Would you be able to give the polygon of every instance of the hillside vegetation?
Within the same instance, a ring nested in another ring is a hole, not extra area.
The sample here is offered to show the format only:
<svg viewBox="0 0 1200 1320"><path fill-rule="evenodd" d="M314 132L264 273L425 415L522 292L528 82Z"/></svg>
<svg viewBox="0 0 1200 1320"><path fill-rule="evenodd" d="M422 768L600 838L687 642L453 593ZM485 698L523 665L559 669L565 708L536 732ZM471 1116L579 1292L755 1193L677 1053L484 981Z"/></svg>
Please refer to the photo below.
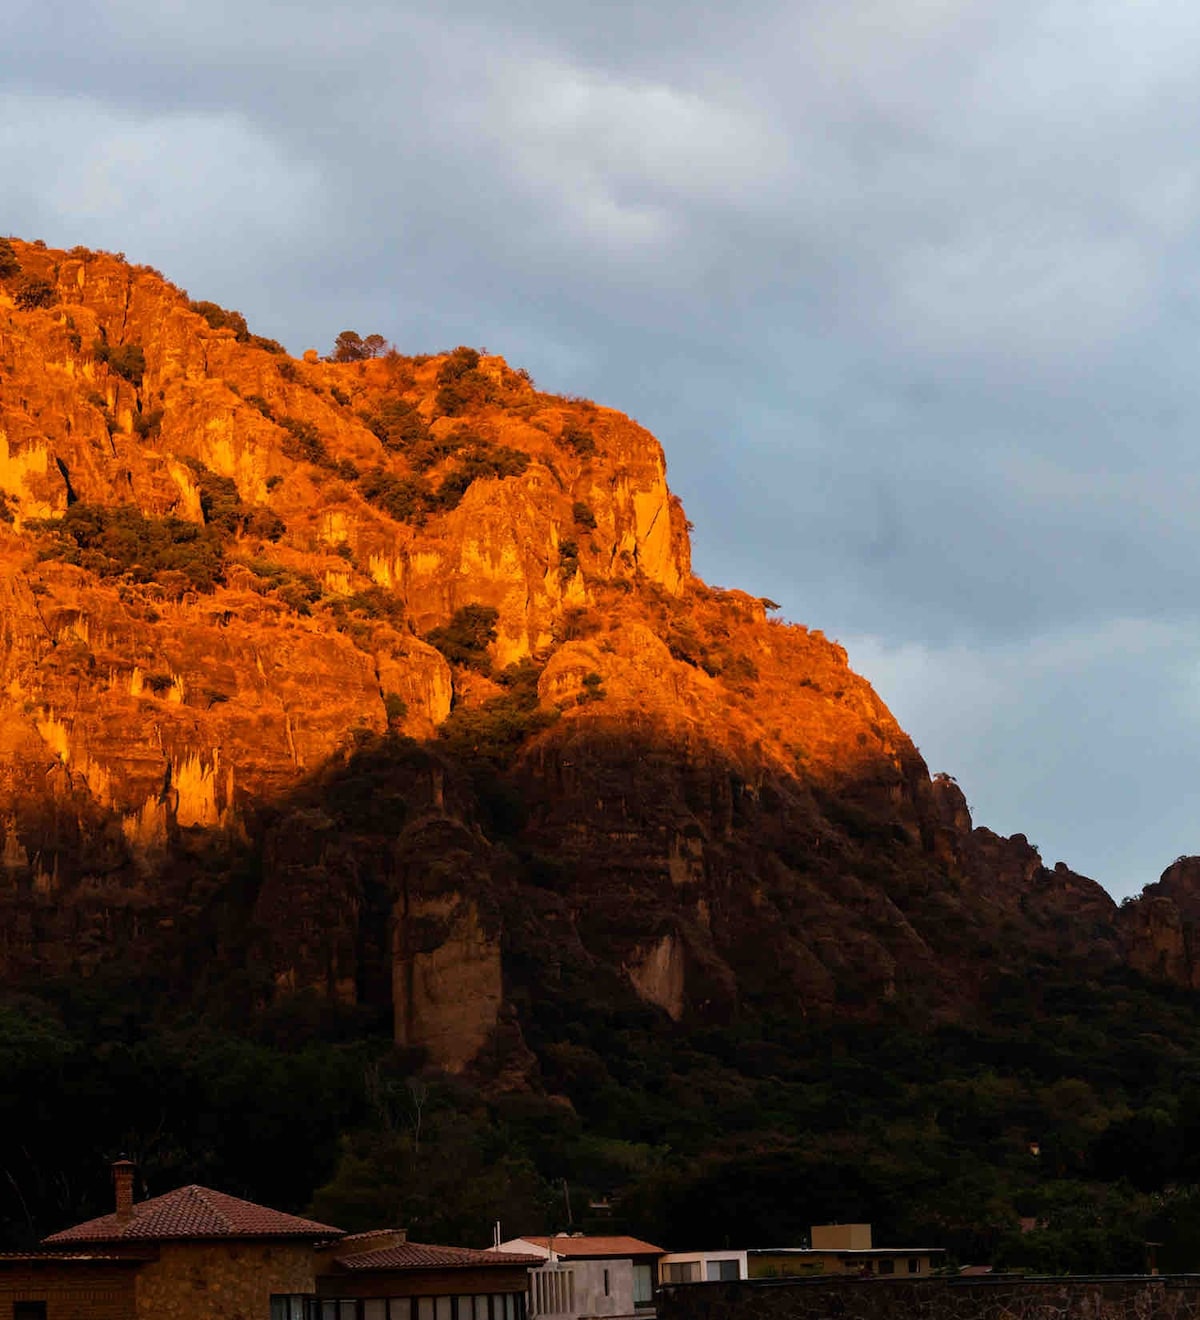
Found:
<svg viewBox="0 0 1200 1320"><path fill-rule="evenodd" d="M1199 864L1184 859L1126 908L1065 866L1046 869L1029 841L976 828L954 780L931 776L912 742L835 641L775 617L772 602L692 575L688 526L655 437L613 409L548 394L498 356L467 347L409 357L353 330L298 360L227 310L113 254L0 242L0 1169L0 1232L15 1246L105 1205L105 1160L127 1150L152 1191L194 1179L343 1225L407 1223L417 1239L485 1242L495 1217L514 1233L567 1226L566 1181L574 1223L627 1228L669 1246L795 1243L812 1221L869 1219L880 1241L913 1241L1037 1269L1136 1268L1149 1238L1172 1269L1200 1266L1192 1102L1200 1071Z"/></svg>

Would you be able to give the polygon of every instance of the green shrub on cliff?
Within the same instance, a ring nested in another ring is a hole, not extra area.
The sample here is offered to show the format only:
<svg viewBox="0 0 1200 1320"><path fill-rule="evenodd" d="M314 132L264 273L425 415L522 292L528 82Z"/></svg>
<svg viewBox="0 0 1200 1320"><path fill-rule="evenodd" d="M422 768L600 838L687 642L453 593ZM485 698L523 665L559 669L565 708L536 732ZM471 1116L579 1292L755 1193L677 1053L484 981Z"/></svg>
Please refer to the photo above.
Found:
<svg viewBox="0 0 1200 1320"><path fill-rule="evenodd" d="M597 447L595 439L592 433L575 422L569 421L564 425L559 438L561 444L575 453L578 457L589 457L596 453Z"/></svg>
<svg viewBox="0 0 1200 1320"><path fill-rule="evenodd" d="M133 505L109 507L78 502L70 506L60 520L40 522L39 529L51 536L53 542L42 550L42 557L67 560L103 577L126 576L137 582L161 581L164 585L181 585L205 593L224 580L224 551L216 531L172 517L149 518Z"/></svg>
<svg viewBox="0 0 1200 1320"><path fill-rule="evenodd" d="M156 439L160 433L164 411L160 406L143 413L139 412L133 416L133 431L140 439L148 441Z"/></svg>
<svg viewBox="0 0 1200 1320"><path fill-rule="evenodd" d="M426 633L425 640L441 652L450 663L489 673L491 666L486 649L496 638L496 624L500 615L495 608L477 603L472 603L459 608L448 623Z"/></svg>
<svg viewBox="0 0 1200 1320"><path fill-rule="evenodd" d="M434 403L438 414L445 416L457 416L481 407L492 401L494 396L493 382L479 370L480 354L475 350L461 345L451 353L440 369L437 377L438 389Z"/></svg>
<svg viewBox="0 0 1200 1320"><path fill-rule="evenodd" d="M250 337L246 318L238 311L224 308L213 302L205 300L189 302L189 309L193 312L201 315L213 329L232 329L238 342L246 342Z"/></svg>
<svg viewBox="0 0 1200 1320"><path fill-rule="evenodd" d="M318 466L329 465L330 457L324 441L315 425L308 421L284 414L275 420L286 434L282 447L285 455L294 460L308 462Z"/></svg>
<svg viewBox="0 0 1200 1320"><path fill-rule="evenodd" d="M536 688L518 687L477 707L460 707L454 710L439 728L439 737L449 752L469 767L487 766L495 772L507 768L515 753L527 738L556 721L559 712L537 708Z"/></svg>
<svg viewBox="0 0 1200 1320"><path fill-rule="evenodd" d="M468 450L444 476L433 502L433 508L441 510L451 510L460 503L466 491L475 480L485 478L501 479L522 474L531 460L527 453L507 446L479 444Z"/></svg>
<svg viewBox="0 0 1200 1320"><path fill-rule="evenodd" d="M398 627L403 623L405 614L403 601L394 593L378 586L373 586L348 596L340 597L330 603L330 609L336 618L360 613L367 619L387 621Z"/></svg>
<svg viewBox="0 0 1200 1320"><path fill-rule="evenodd" d="M231 537L243 533L261 539L273 541L280 539L286 529L285 522L266 505L249 505L243 502L236 482L231 478L218 475L198 459L190 458L185 460L195 477L199 492L201 509L207 526L224 537Z"/></svg>
<svg viewBox="0 0 1200 1320"><path fill-rule="evenodd" d="M376 468L361 476L358 483L358 489L363 498L384 511L389 517L402 522L417 522L429 507L430 494L428 484L420 477L400 477L381 468Z"/></svg>
<svg viewBox="0 0 1200 1320"><path fill-rule="evenodd" d="M189 302L189 309L204 318L211 328L218 329L231 329L238 343L247 343L275 355L286 355L286 348L276 340L250 332L244 315L238 311L224 308L213 302L205 300Z"/></svg>
<svg viewBox="0 0 1200 1320"><path fill-rule="evenodd" d="M144 352L140 345L133 343L110 346L103 340L98 338L93 343L92 352L96 361L107 364L112 371L136 386L140 386L146 367Z"/></svg>
<svg viewBox="0 0 1200 1320"><path fill-rule="evenodd" d="M381 400L374 410L364 410L359 416L386 448L395 451L407 450L429 439L429 429L417 406L399 397L388 397ZM341 401L350 402L344 394Z"/></svg>
<svg viewBox="0 0 1200 1320"><path fill-rule="evenodd" d="M6 238L0 238L0 279L7 279L20 273L21 266L10 241Z"/></svg>
<svg viewBox="0 0 1200 1320"><path fill-rule="evenodd" d="M322 599L323 591L320 583L314 576L265 558L247 560L244 566L259 579L259 584L253 584L253 589L262 594L273 594L295 612L303 616L311 615L313 605Z"/></svg>
<svg viewBox="0 0 1200 1320"><path fill-rule="evenodd" d="M37 277L27 277L18 285L14 299L18 308L25 311L50 307L57 301L57 295L53 286L45 280Z"/></svg>
<svg viewBox="0 0 1200 1320"><path fill-rule="evenodd" d="M501 479L523 473L530 461L529 455L513 448L478 441L449 468L435 490L420 473L440 457L459 452L459 441L453 437L437 440L430 437L418 446L419 454L410 455L419 475L399 476L382 468L376 468L363 475L358 482L359 494L398 521L421 523L428 513L447 512L456 508L473 482L485 478Z"/></svg>

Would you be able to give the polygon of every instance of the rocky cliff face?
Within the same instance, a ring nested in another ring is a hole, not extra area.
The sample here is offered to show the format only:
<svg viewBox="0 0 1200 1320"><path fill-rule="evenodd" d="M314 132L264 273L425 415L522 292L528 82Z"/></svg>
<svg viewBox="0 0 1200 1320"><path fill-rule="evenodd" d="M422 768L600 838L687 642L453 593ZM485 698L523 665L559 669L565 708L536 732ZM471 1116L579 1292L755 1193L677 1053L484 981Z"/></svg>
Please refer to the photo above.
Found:
<svg viewBox="0 0 1200 1320"><path fill-rule="evenodd" d="M195 304L156 272L78 248L66 254L14 241L0 311L0 980L86 974L108 959L164 956L195 984L238 972L261 998L306 989L392 1013L397 1037L448 1069L478 1067L515 1086L536 1067L525 1040L554 1034L552 1005L641 1001L672 1020L723 1019L772 1005L807 1014L872 1012L887 1001L937 1015L970 1012L997 971L1072 958L1197 986L1192 883L1181 874L1121 914L1097 885L1062 868L1047 872L1029 844L975 828L952 780L931 780L914 746L835 642L769 618L765 601L707 586L690 573L687 520L667 486L661 446L631 420L601 406L544 395L501 359L467 352L351 361L294 360L212 304Z"/></svg>

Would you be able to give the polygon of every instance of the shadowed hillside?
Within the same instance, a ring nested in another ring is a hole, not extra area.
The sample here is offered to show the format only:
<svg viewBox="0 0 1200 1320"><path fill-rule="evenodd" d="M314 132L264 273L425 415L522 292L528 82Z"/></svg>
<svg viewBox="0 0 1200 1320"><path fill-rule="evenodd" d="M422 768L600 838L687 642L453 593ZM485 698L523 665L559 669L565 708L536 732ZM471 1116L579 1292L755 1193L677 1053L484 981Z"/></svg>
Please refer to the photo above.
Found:
<svg viewBox="0 0 1200 1320"><path fill-rule="evenodd" d="M58 252L14 240L0 250L0 972L15 1077L71 1077L66 1096L96 1084L109 1043L120 1059L114 1097L156 1075L181 1091L124 1128L107 1116L81 1132L82 1147L142 1144L144 1165L298 1206L332 1176L321 1212L350 1227L356 1204L467 1234L510 1204L553 1225L552 1181L568 1177L649 1233L699 1214L694 1177L748 1188L747 1225L855 1216L994 1246L1048 1178L1062 1193L1134 1176L1104 1137L1164 1100L1144 1059L1093 1078L1096 1056L1141 1013L1191 1060L1199 885L1186 863L1125 909L1066 867L1047 870L1030 844L975 828L955 782L930 776L915 747L834 641L771 617L772 603L692 576L687 525L655 438L612 409L540 393L526 374L474 349L411 358L344 335L334 360L293 359L234 312L190 299L153 270L85 249ZM277 1119L314 1154L311 1168L282 1173L273 1142L248 1142L238 1169L225 1135L233 1108L291 1090L308 1067L316 1111ZM31 1139L8 1153L14 1237L56 1210L81 1218L90 1196ZM478 1205L418 1210L415 1168L440 1143L477 1172ZM972 1149L991 1190L945 1215L927 1180L960 1149ZM1072 996L1107 1026L1031 1063L1029 1032L1059 1034ZM245 1063L242 1082L195 1105L179 1097L231 1050ZM871 1127L926 1157L873 1169ZM947 1076L957 1079L964 1118L934 1100ZM1182 1111L1170 1101L1162 1140L1183 1141ZM1030 1164L1029 1142L1060 1151L1059 1164ZM1057 1147L1048 1132L1061 1122L1084 1125ZM716 1240L724 1230L699 1216L693 1233ZM1091 1097L1049 1096L1064 1078ZM417 1137L429 1088L431 1136Z"/></svg>

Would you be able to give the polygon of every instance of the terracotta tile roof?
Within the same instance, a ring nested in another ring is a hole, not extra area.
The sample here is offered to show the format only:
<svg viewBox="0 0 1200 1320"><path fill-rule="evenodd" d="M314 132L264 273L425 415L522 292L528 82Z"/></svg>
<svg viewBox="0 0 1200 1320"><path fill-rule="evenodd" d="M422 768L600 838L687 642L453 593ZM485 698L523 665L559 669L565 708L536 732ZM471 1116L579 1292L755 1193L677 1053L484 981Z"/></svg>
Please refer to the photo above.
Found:
<svg viewBox="0 0 1200 1320"><path fill-rule="evenodd" d="M43 1243L50 1245L61 1243L276 1237L318 1239L342 1236L340 1229L287 1214L198 1185L189 1185L134 1205L130 1217L120 1221L114 1213L79 1224L45 1238Z"/></svg>
<svg viewBox="0 0 1200 1320"><path fill-rule="evenodd" d="M665 1254L662 1248L628 1236L564 1236L553 1237L553 1248L556 1255L566 1258L611 1257L620 1257L636 1255ZM520 1240L548 1249L552 1240L545 1236L527 1236Z"/></svg>
<svg viewBox="0 0 1200 1320"><path fill-rule="evenodd" d="M138 1266L153 1258L153 1252L112 1254L98 1251L56 1251L49 1250L30 1252L0 1252L0 1268L10 1265L25 1266L71 1264L91 1264L100 1263Z"/></svg>
<svg viewBox="0 0 1200 1320"><path fill-rule="evenodd" d="M543 1258L539 1256L469 1249L409 1242L405 1242L388 1248L333 1257L338 1265L348 1270L411 1270L433 1268L499 1268L524 1264L535 1266L543 1264Z"/></svg>

